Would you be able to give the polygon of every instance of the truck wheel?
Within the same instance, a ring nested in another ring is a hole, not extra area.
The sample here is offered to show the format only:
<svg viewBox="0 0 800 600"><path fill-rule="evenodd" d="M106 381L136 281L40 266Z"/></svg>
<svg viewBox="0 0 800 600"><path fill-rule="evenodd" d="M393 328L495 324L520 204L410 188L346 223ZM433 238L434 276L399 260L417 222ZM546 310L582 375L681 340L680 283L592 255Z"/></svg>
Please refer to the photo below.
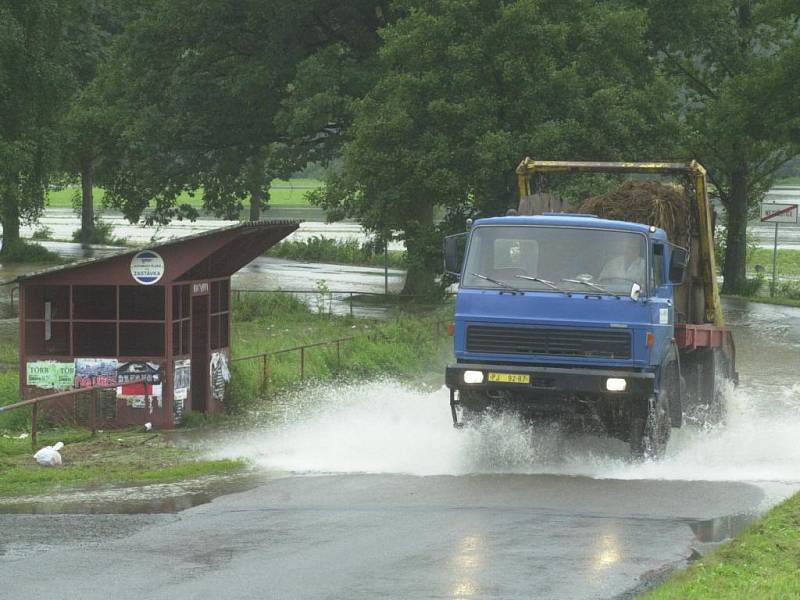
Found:
<svg viewBox="0 0 800 600"><path fill-rule="evenodd" d="M708 406L707 420L711 424L716 425L724 422L726 415L725 390L725 381L729 379L727 361L720 349L716 348L707 354L703 369L703 397Z"/></svg>
<svg viewBox="0 0 800 600"><path fill-rule="evenodd" d="M645 401L638 401L632 409L630 444L631 456L638 458L660 459L664 456L671 431L671 424L668 394L663 391L656 397L649 398Z"/></svg>

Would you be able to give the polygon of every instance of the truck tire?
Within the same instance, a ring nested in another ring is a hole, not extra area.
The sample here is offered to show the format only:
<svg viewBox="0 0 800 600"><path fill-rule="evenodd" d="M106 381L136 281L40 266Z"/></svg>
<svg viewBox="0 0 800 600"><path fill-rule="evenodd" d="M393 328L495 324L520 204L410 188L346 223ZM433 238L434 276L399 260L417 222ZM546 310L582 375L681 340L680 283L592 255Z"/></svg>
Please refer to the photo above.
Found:
<svg viewBox="0 0 800 600"><path fill-rule="evenodd" d="M727 361L720 348L715 348L705 356L702 386L704 399L708 406L708 423L716 425L724 422L727 411L725 393L727 380L730 379Z"/></svg>
<svg viewBox="0 0 800 600"><path fill-rule="evenodd" d="M658 460L664 456L671 431L671 424L668 393L665 388L656 396L646 399L636 399L631 408L631 414L630 453L635 458L643 458Z"/></svg>

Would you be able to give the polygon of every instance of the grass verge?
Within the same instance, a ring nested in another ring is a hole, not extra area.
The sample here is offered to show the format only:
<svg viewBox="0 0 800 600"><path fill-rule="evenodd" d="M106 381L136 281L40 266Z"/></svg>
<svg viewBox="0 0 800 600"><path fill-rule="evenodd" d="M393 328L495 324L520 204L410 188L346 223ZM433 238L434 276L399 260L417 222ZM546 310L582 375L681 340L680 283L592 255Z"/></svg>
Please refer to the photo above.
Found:
<svg viewBox="0 0 800 600"><path fill-rule="evenodd" d="M317 262L380 267L384 267L384 253L367 244L361 244L356 240L339 240L317 236L304 241L286 241L273 246L266 255L306 262ZM388 255L388 266L395 268L404 268L406 264L406 253L402 251L390 251Z"/></svg>
<svg viewBox="0 0 800 600"><path fill-rule="evenodd" d="M98 434L93 438L88 431L75 429L58 429L41 432L37 445L41 447L62 441L66 444L61 451L63 462L61 467L41 467L32 457L30 438L22 439L15 436L0 436L0 496L23 496L55 490L90 486L142 482L154 483L184 480L207 475L236 472L246 468L246 462L235 460L200 460L196 450L175 447L166 443L160 433L146 433L130 430L117 430Z"/></svg>
<svg viewBox="0 0 800 600"><path fill-rule="evenodd" d="M321 186L322 182L316 179L295 178L287 180L273 180L269 194L269 204L277 206L309 206L306 197L306 193ZM50 191L48 195L48 206L60 208L72 208L75 195L81 190L77 187L66 187L60 190ZM198 208L202 207L202 189L192 194L185 192L181 193L177 200L178 204L186 203ZM105 194L104 189L95 187L93 195L96 205L101 204Z"/></svg>
<svg viewBox="0 0 800 600"><path fill-rule="evenodd" d="M452 351L452 339L446 335L445 325L436 323L452 317L452 303L421 313L395 310L391 319L384 321L316 313L292 295L250 293L234 299L234 357L266 353L320 341L353 338L340 344L317 347L305 350L303 358L305 380L361 379L378 375L392 376L407 380L418 380L421 374L442 371ZM262 382L265 364L259 359L233 363L232 406L239 411L260 403L263 398L285 390L301 382L300 351L294 351L269 358L267 367L268 377L266 387Z"/></svg>
<svg viewBox="0 0 800 600"><path fill-rule="evenodd" d="M800 493L778 505L737 537L644 596L647 600L739 598L796 598L800 597L800 515Z"/></svg>

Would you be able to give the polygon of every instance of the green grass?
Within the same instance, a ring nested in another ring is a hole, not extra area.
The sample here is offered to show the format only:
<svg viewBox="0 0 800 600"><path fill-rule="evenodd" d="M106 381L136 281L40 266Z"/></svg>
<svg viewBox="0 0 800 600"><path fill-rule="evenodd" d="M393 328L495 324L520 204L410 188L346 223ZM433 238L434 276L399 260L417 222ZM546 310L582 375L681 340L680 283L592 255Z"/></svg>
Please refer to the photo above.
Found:
<svg viewBox="0 0 800 600"><path fill-rule="evenodd" d="M275 351L321 341L343 338L356 338L340 344L338 356L335 345L306 349L305 356L305 379L327 380L334 379L358 379L378 375L385 375L416 380L423 374L443 370L452 350L452 342L441 325L437 336L436 321L451 318L453 305L447 304L424 314L396 311L392 319L383 321L318 314L288 294L246 293L234 298L234 358ZM256 405L264 399L300 383L300 354L296 351L271 358L269 362L269 376L266 388L262 383L263 364L260 359L233 363L232 406L239 410Z"/></svg>
<svg viewBox="0 0 800 600"><path fill-rule="evenodd" d="M246 468L246 462L235 460L199 460L197 450L174 447L165 442L160 433L146 433L130 430L119 430L102 433L94 437L84 430L66 429L42 432L36 446L51 445L60 440L66 444L61 451L63 465L59 467L42 467L33 460L30 439L19 439L15 437L0 437L0 496L19 496L35 494L56 489L138 482L162 482L183 480L208 475L240 471Z"/></svg>
<svg viewBox="0 0 800 600"><path fill-rule="evenodd" d="M642 597L651 600L683 599L688 598L697 599L740 598L779 599L800 597L800 495L795 495L776 507L734 539L675 576L653 591Z"/></svg>
<svg viewBox="0 0 800 600"><path fill-rule="evenodd" d="M384 267L384 253L380 251L376 252L374 248L367 244L362 244L356 240L339 240L318 236L314 236L304 241L286 241L273 246L266 254L271 256L307 262L321 262L339 264ZM388 251L388 266L394 268L404 268L406 261L406 253L402 251Z"/></svg>
<svg viewBox="0 0 800 600"><path fill-rule="evenodd" d="M796 275L800 275L800 250L779 249L777 259L777 270L778 276ZM755 265L759 264L765 268L765 274L771 278L773 254L772 248L756 248L749 253L747 268L749 272L755 269Z"/></svg>
<svg viewBox="0 0 800 600"><path fill-rule="evenodd" d="M68 260L51 251L37 244L26 242L21 240L14 243L4 246L0 255L0 263L18 263L41 264L62 264L69 261Z"/></svg>
<svg viewBox="0 0 800 600"><path fill-rule="evenodd" d="M774 183L774 185L781 186L796 185L800 185L800 176L794 176L792 177L788 177L777 179Z"/></svg>
<svg viewBox="0 0 800 600"><path fill-rule="evenodd" d="M270 205L281 206L308 206L308 202L305 196L307 192L322 185L321 181L314 179L295 178L288 180L273 180L270 192ZM69 208L73 207L73 198L81 189L76 186L48 192L48 205L52 207ZM202 193L198 192L192 195L185 191L178 197L178 204L187 203L198 208L202 206ZM102 188L94 187L94 202L98 207L102 202L105 192Z"/></svg>

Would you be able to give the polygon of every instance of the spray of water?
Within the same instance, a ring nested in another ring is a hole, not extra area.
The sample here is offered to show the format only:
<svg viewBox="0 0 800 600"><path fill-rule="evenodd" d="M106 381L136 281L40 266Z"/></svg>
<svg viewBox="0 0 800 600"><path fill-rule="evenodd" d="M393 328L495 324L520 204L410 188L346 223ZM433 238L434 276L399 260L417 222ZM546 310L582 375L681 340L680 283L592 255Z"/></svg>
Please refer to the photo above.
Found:
<svg viewBox="0 0 800 600"><path fill-rule="evenodd" d="M218 456L245 456L269 471L304 473L403 473L420 475L486 473L547 473L621 479L661 479L800 482L800 385L775 389L743 388L729 391L726 423L716 426L691 425L674 431L666 457L660 461L631 462L628 457L626 443L591 435L564 434L550 427L530 427L509 414L493 415L462 431L451 428L447 389L424 393L392 381L375 381L367 383L307 389L285 407L285 419L226 441L214 452ZM764 396L769 395L768 411Z"/></svg>

